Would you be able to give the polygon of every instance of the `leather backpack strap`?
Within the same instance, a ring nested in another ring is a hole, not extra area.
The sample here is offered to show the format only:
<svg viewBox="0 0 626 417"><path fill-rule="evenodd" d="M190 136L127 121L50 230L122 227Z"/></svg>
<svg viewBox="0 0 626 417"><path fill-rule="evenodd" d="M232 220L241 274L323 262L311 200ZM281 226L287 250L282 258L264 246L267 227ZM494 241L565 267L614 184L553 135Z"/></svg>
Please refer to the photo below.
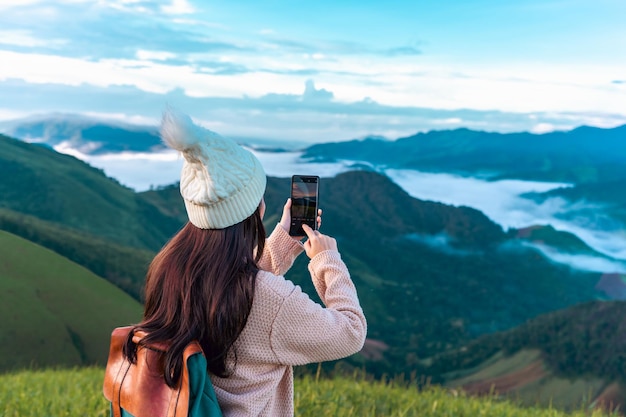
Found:
<svg viewBox="0 0 626 417"><path fill-rule="evenodd" d="M198 342L195 341L188 344L183 353L183 372L182 372L180 388L176 406L173 414L168 413L168 417L188 417L188 409L190 398L188 359L192 356L199 353L203 353L202 349Z"/></svg>
<svg viewBox="0 0 626 417"><path fill-rule="evenodd" d="M122 351L124 342L132 328L129 326L114 329L111 338L110 349L105 374L103 389L103 393L106 399L112 403L113 417L121 417L120 394L120 388L125 376L129 369L130 363L124 359Z"/></svg>
<svg viewBox="0 0 626 417"><path fill-rule="evenodd" d="M198 342L193 342L188 345L183 354L183 368L181 378L177 387L173 389L166 385L163 378L163 354L167 349L167 344L157 343L148 347L137 345L137 359L136 364L132 364L124 358L122 350L132 327L116 328L112 333L110 350L105 375L103 390L105 397L112 403L113 417L121 417L122 408L136 417L188 417L190 394L188 360L192 355L203 352ZM133 336L133 342L137 343L145 336L145 332L137 331Z"/></svg>

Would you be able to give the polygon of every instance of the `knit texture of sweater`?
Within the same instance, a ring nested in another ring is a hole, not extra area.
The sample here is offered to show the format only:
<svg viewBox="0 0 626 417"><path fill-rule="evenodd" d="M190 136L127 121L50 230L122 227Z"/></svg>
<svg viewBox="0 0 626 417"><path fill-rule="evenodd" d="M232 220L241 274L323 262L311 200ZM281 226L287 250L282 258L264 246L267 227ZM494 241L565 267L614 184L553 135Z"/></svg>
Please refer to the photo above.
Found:
<svg viewBox="0 0 626 417"><path fill-rule="evenodd" d="M350 275L338 252L333 250L323 251L310 260L308 267L313 283L325 307L313 301L297 286L283 277L303 249L302 244L292 237L278 224L267 241L260 265L262 270L258 273L253 303L246 326L235 343L236 363L232 357L227 364L234 372L227 378L211 376L220 406L225 417L282 416L293 416L293 366L339 359L358 352L365 341L367 325Z"/></svg>

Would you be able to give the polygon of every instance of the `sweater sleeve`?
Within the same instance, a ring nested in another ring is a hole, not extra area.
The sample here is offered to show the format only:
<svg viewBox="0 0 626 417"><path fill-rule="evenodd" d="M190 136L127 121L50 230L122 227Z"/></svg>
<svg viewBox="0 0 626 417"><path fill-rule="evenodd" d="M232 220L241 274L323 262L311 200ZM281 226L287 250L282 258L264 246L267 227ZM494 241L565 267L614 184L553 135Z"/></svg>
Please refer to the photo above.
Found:
<svg viewBox="0 0 626 417"><path fill-rule="evenodd" d="M316 362L340 359L360 351L365 340L367 327L365 318L358 299L355 286L350 278L348 270L337 251L329 250L318 254L309 262L309 269L314 284L326 308L314 302L297 285L285 299L272 326L271 346L279 362L286 365L299 365Z"/></svg>
<svg viewBox="0 0 626 417"><path fill-rule="evenodd" d="M278 223L274 230L266 240L264 251L258 264L260 269L266 271L273 273L275 275L284 275L291 267L297 256L304 251L302 243L292 238L284 228Z"/></svg>

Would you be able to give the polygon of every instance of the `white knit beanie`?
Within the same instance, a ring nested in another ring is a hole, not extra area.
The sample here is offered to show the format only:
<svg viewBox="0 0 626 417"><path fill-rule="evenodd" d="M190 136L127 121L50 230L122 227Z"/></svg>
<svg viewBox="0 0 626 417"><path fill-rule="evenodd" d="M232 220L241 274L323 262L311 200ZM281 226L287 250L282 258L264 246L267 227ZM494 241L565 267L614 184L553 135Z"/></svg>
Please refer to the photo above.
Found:
<svg viewBox="0 0 626 417"><path fill-rule="evenodd" d="M266 187L266 175L260 163L256 157L233 141L194 124L189 116L169 109L164 112L161 127L161 137L168 146L181 152L185 158L181 174L180 191L184 200L190 223L202 229L222 229L240 222L252 215L261 202Z"/></svg>

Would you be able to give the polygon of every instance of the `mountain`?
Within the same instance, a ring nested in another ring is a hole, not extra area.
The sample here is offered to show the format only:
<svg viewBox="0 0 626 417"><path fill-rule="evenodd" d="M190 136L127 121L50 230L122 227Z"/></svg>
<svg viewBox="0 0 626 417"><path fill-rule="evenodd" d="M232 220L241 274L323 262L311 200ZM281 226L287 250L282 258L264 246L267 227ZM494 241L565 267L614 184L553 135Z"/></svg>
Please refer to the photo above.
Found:
<svg viewBox="0 0 626 417"><path fill-rule="evenodd" d="M478 210L415 199L385 176L375 172L353 171L330 178L322 178L320 186L321 206L324 210L323 231L335 237L357 287L368 322L368 339L364 350L346 361L330 365L362 368L374 375L425 372L424 360L444 351L465 345L478 336L510 329L540 315L604 296L595 287L601 277L597 274L580 272L552 262L516 235L506 232ZM0 136L0 167L6 180L0 184L0 226L47 246L95 271L115 283L116 274L127 274L134 289L142 282L150 256L181 226L184 219L184 207L176 185L136 194L100 172L68 155L61 155L47 148ZM290 188L289 179L268 178L266 224L269 230L275 225ZM307 258L301 255L287 276L316 298L306 267ZM42 257L26 252L16 257L28 264ZM101 226L101 216L106 217L106 227Z"/></svg>
<svg viewBox="0 0 626 417"><path fill-rule="evenodd" d="M108 355L108 346L111 332L114 327L129 324L141 320L142 306L127 294L84 268L51 251L5 231L0 231L0 285L1 290L0 315L3 319L0 323L0 369L5 370L29 367L68 366L95 364L105 365Z"/></svg>
<svg viewBox="0 0 626 417"><path fill-rule="evenodd" d="M528 193L525 196L539 202L543 202L551 198L560 197L580 207L576 212L570 215L583 215L588 218L592 219L596 219L596 222L602 222L602 226L607 229L623 229L623 225L626 225L626 192L626 179L621 179L612 181L602 181L590 184L583 184L565 188L560 188L542 193ZM606 213L610 216L602 216L601 213Z"/></svg>
<svg viewBox="0 0 626 417"><path fill-rule="evenodd" d="M515 238L526 241L533 244L547 246L555 249L562 253L580 255L589 255L601 258L606 256L591 248L583 241L574 234L557 230L553 227L549 225L535 225L522 228L509 230L509 234L515 236Z"/></svg>
<svg viewBox="0 0 626 417"><path fill-rule="evenodd" d="M60 154L46 147L26 143L0 135L0 207L104 238L116 243L144 249L158 250L166 239L174 233L180 225L178 221L161 213L158 209L131 190L122 186L116 181L108 177L101 171L71 156Z"/></svg>
<svg viewBox="0 0 626 417"><path fill-rule="evenodd" d="M364 161L377 166L413 169L432 172L442 172L490 178L510 178L582 184L603 181L626 180L626 166L623 162L623 157L626 153L626 125L610 129L580 127L571 131L534 134L524 132L504 134L461 129L441 131L432 131L390 141L373 138L336 143L317 144L306 149L303 157L311 161L326 162L341 160Z"/></svg>
<svg viewBox="0 0 626 417"><path fill-rule="evenodd" d="M32 116L26 119L15 120L5 126L3 130L6 135L30 142L42 143L50 147L61 146L92 155L127 151L136 152L151 152L166 149L160 139L157 126L146 126L134 125L117 121L103 120L97 118L70 114L57 114L55 115Z"/></svg>
<svg viewBox="0 0 626 417"><path fill-rule="evenodd" d="M106 279L130 295L137 300L141 300L145 274L148 266L154 256L155 252L147 250L125 246L112 241L31 216L0 208L0 229L22 237L49 249L88 269L97 275Z"/></svg>
<svg viewBox="0 0 626 417"><path fill-rule="evenodd" d="M596 274L578 272L551 262L538 251L521 243L517 238L508 235L477 210L414 199L386 177L372 172L349 172L330 179L323 179L320 186L321 206L324 210L323 230L336 238L358 289L369 324L368 335L374 351L378 345L378 360L367 361L367 370L393 373L419 368L419 359L486 333L512 328L537 315L602 296L595 288L600 276ZM289 187L288 180L270 179L266 196L268 213L278 213ZM300 258L287 276L309 291L313 291L305 269L306 259Z"/></svg>
<svg viewBox="0 0 626 417"><path fill-rule="evenodd" d="M519 399L529 405L540 404L572 409L581 406L581 399L586 398L589 402L623 410L626 405L626 323L623 318L626 314L626 302L620 301L607 302L595 301L539 316L509 331L484 336L456 349L434 356L426 361L435 382L443 383L450 387L461 388L473 394L483 394L493 391Z"/></svg>

